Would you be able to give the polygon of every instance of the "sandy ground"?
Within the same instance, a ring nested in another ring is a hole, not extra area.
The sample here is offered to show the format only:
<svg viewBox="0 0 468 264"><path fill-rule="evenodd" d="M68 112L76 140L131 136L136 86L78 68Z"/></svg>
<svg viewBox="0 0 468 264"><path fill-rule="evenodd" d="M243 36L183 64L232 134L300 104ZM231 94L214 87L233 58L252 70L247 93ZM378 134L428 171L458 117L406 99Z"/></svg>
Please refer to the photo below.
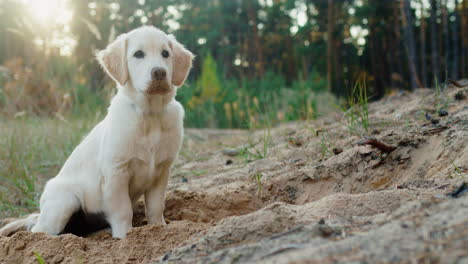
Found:
<svg viewBox="0 0 468 264"><path fill-rule="evenodd" d="M144 206L141 202L135 212L134 227L125 239L113 239L107 230L85 237L79 237L69 234L57 236L19 232L10 237L0 237L0 263L37 263L36 252L48 263L332 263L468 263L468 194L446 196L468 180L468 88L451 87L441 97L424 88L412 94L404 93L393 95L370 105L371 126L367 134L386 146L369 145L358 133L350 133L342 114L338 113L316 120L285 124L270 130L270 137L263 131L252 132L232 130L188 130L182 152L174 169L167 196L165 216L168 222L167 226L149 226L144 219ZM435 108L443 103L448 115L440 117ZM439 122L425 118L426 112Z"/></svg>

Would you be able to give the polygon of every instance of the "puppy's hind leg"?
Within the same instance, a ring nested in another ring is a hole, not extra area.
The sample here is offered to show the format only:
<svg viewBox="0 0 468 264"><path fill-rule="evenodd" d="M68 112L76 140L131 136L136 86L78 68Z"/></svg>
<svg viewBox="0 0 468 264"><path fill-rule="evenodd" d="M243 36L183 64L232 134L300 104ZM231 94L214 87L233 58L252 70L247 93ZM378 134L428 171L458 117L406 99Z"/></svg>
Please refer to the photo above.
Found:
<svg viewBox="0 0 468 264"><path fill-rule="evenodd" d="M9 236L17 232L22 231L30 231L32 227L36 224L39 214L31 214L25 218L12 221L0 229L0 236Z"/></svg>
<svg viewBox="0 0 468 264"><path fill-rule="evenodd" d="M33 232L44 232L48 233L52 235L57 235L61 233L70 219L73 213L74 213L80 209L80 203L76 196L72 192L59 191L53 193L49 192L46 196L41 199L40 214L38 220L36 224L31 230Z"/></svg>

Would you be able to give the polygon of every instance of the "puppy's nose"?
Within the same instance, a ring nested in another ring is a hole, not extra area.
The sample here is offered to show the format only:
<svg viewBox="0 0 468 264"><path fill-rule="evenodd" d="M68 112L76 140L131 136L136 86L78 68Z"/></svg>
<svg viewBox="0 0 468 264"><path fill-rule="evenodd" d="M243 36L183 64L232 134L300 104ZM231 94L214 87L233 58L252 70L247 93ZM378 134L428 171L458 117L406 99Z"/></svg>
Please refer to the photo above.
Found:
<svg viewBox="0 0 468 264"><path fill-rule="evenodd" d="M151 71L151 75L153 80L156 80L160 81L165 79L166 77L166 70L164 68L158 67L154 67Z"/></svg>

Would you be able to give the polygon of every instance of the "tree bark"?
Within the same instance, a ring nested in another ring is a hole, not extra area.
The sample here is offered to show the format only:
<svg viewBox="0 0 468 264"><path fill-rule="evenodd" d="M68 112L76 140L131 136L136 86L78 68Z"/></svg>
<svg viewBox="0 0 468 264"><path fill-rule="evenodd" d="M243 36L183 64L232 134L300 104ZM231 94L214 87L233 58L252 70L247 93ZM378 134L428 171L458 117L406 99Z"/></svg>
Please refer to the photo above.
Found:
<svg viewBox="0 0 468 264"><path fill-rule="evenodd" d="M382 60L378 54L384 54L381 53L382 47L378 43L377 36L376 38L377 32L377 24L374 18L370 18L369 27L369 36L368 41L369 41L371 65L371 72L374 77L375 93L376 98L381 98L384 94L385 87L383 82L381 64L382 66Z"/></svg>
<svg viewBox="0 0 468 264"><path fill-rule="evenodd" d="M436 0L431 0L431 12L430 10L431 15L430 20L431 42L431 61L433 80L438 83L440 71L439 70L438 52L437 41L437 4ZM435 85L435 83L432 84Z"/></svg>
<svg viewBox="0 0 468 264"><path fill-rule="evenodd" d="M461 13L462 17L461 30L462 34L462 38L461 45L462 43L461 54L461 76L467 76L468 74L468 52L466 51L468 48L468 14L467 16L468 10L468 0L467 2L466 0L462 2L462 11Z"/></svg>
<svg viewBox="0 0 468 264"><path fill-rule="evenodd" d="M408 60L408 66L410 71L411 89L412 91L419 86L418 83L416 60L415 51L414 35L413 26L413 21L412 17L410 4L409 0L404 0L401 4L401 11L403 20L403 25L405 44L405 49L407 54Z"/></svg>
<svg viewBox="0 0 468 264"><path fill-rule="evenodd" d="M420 31L420 44L421 48L420 57L420 64L422 83L423 87L427 87L428 85L427 75L426 56L427 51L426 44L426 20L424 16L424 1L422 0L420 2L421 6Z"/></svg>
<svg viewBox="0 0 468 264"><path fill-rule="evenodd" d="M296 72L297 74L296 67L297 67L294 57L295 59L294 53L295 53L293 45L293 41L292 37L288 35L286 38L286 49L289 54L288 57L286 66L287 68L286 72L287 72L286 80L289 83L297 77Z"/></svg>
<svg viewBox="0 0 468 264"><path fill-rule="evenodd" d="M343 72L343 67L341 63L341 50L342 40L338 38L336 38L334 44L334 72L335 74L334 87L333 87L335 95L340 96L344 95L343 94L343 77L342 70Z"/></svg>
<svg viewBox="0 0 468 264"><path fill-rule="evenodd" d="M328 90L329 92L333 92L333 88L334 84L333 79L333 60L333 51L334 37L333 38L334 31L334 1L332 0L328 0L328 12L327 19L328 17L327 26L327 82Z"/></svg>
<svg viewBox="0 0 468 264"><path fill-rule="evenodd" d="M455 1L455 7L453 15L454 15L455 21L452 22L452 31L453 55L451 75L452 80L457 80L459 75L458 76L459 70L458 65L459 59L459 55L458 53L459 49L458 26L459 22L458 9L458 1Z"/></svg>
<svg viewBox="0 0 468 264"><path fill-rule="evenodd" d="M401 52L402 48L401 26L400 23L399 17L400 17L399 13L400 9L398 1L394 1L393 8L394 30L395 35L394 54L394 60L396 64L397 75L392 76L392 79L396 85L397 82L399 85L403 85L404 79L405 79L403 67L403 56Z"/></svg>
<svg viewBox="0 0 468 264"><path fill-rule="evenodd" d="M260 77L264 76L265 69L264 71L263 53L263 49L261 43L257 25L257 13L255 9L252 5L253 4L249 4L248 7L248 13L249 19L252 23L252 30L255 46L256 51L256 55L255 68L257 73L256 75Z"/></svg>
<svg viewBox="0 0 468 264"><path fill-rule="evenodd" d="M307 22L309 30L308 29L307 35L307 39L309 43L309 45L313 45L312 32L312 27L310 26L312 18L312 16L309 3L310 2L306 1L306 10ZM310 63L310 55L305 55L304 53L302 57L303 73L303 79L308 81L309 77L309 71L312 71Z"/></svg>
<svg viewBox="0 0 468 264"><path fill-rule="evenodd" d="M450 57L449 38L450 40L449 32L448 19L447 0L445 0L441 2L442 15L443 33L442 38L443 38L444 48L444 66L443 77L444 79L447 77L445 76L447 72L450 72L450 64L449 66Z"/></svg>

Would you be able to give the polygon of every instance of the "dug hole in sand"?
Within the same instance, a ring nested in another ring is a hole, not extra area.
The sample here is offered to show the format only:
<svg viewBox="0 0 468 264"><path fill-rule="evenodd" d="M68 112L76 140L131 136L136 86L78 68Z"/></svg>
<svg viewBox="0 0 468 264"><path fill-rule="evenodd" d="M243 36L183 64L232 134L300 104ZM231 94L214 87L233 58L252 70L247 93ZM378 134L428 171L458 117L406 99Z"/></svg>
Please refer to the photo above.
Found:
<svg viewBox="0 0 468 264"><path fill-rule="evenodd" d="M183 148L173 172L166 201L166 226L147 226L144 217L144 205L140 202L134 216L134 227L125 239L114 239L106 230L87 237L79 237L69 234L54 236L36 233L20 232L11 237L0 237L0 263L37 263L36 252L48 263L355 263L468 263L468 196L461 185L467 181L468 165L468 88L452 88L445 92L447 116L438 117L435 107L437 98L433 91L425 89L387 97L370 105L370 136L377 141L393 148L389 151L371 144L355 133L350 133L342 114L336 113L317 120L286 124L269 131L271 136L266 139L264 131L252 132L233 130L188 130ZM266 142L268 146L265 158L247 154L263 148ZM425 112L440 120L434 123L424 118ZM458 189L459 193L446 195Z"/></svg>

